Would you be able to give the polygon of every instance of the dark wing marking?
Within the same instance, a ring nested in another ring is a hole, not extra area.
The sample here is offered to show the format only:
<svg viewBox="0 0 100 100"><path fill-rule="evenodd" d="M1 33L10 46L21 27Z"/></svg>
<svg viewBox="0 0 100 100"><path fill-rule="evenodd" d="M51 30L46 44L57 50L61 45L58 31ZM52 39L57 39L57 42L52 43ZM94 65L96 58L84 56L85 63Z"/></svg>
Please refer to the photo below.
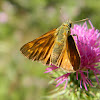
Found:
<svg viewBox="0 0 100 100"><path fill-rule="evenodd" d="M71 34L68 38L68 52L69 56L68 54L69 58L69 59L73 67L73 68L75 71L79 69L80 63L80 55L77 47L74 40L72 35Z"/></svg>

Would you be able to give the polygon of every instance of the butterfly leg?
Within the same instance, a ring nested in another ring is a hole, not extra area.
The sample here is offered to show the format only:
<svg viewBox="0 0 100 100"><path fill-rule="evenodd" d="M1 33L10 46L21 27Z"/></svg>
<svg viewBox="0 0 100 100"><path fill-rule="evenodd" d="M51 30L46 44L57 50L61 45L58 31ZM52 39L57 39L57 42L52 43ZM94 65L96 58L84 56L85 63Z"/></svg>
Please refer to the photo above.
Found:
<svg viewBox="0 0 100 100"><path fill-rule="evenodd" d="M81 43L84 44L83 42L79 41L78 36L77 34L73 34L72 36L77 36L78 43L79 42ZM87 45L86 43L85 45Z"/></svg>
<svg viewBox="0 0 100 100"><path fill-rule="evenodd" d="M77 34L73 34L72 36L77 36L77 40L79 41L78 36Z"/></svg>

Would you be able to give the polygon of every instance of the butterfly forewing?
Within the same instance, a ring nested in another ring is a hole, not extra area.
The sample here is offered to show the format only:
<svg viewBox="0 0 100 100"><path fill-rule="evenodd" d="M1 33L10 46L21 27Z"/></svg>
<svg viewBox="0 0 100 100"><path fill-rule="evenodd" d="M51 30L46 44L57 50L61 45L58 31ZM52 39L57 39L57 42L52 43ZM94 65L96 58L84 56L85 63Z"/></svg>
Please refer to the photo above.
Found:
<svg viewBox="0 0 100 100"><path fill-rule="evenodd" d="M50 62L50 58L53 46L54 42L55 42L56 34L56 32L57 34L56 29L52 29L54 30L48 32L40 37L28 43L23 46L22 47L20 50L26 57L35 61L36 60L37 61L41 61L45 64L49 64Z"/></svg>
<svg viewBox="0 0 100 100"><path fill-rule="evenodd" d="M71 34L68 38L68 53L69 59L73 67L73 68L75 71L79 69L80 63L80 55L77 47L72 35Z"/></svg>

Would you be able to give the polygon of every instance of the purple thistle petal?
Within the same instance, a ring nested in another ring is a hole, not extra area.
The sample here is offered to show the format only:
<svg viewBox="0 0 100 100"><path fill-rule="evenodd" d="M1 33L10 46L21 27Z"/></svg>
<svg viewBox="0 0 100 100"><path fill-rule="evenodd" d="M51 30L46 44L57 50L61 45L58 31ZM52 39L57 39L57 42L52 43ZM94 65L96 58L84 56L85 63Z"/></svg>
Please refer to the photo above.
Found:
<svg viewBox="0 0 100 100"><path fill-rule="evenodd" d="M82 70L81 72L80 70L81 78L83 81L84 82L87 84L88 84L86 80L88 78L83 74Z"/></svg>
<svg viewBox="0 0 100 100"><path fill-rule="evenodd" d="M93 86L91 82L92 81L89 81L88 77L84 75L82 71L79 71L81 75L81 82L83 79L83 84L86 90L88 90L86 84L88 84L88 83L92 86ZM80 82L80 87L82 87L82 84Z"/></svg>
<svg viewBox="0 0 100 100"><path fill-rule="evenodd" d="M76 73L76 78L78 81L78 70Z"/></svg>
<svg viewBox="0 0 100 100"><path fill-rule="evenodd" d="M82 80L80 80L80 87L82 90Z"/></svg>
<svg viewBox="0 0 100 100"><path fill-rule="evenodd" d="M86 91L88 91L87 87L85 82L83 80L83 84L84 86Z"/></svg>
<svg viewBox="0 0 100 100"><path fill-rule="evenodd" d="M99 80L95 72L94 73L94 74L96 78L96 80L99 86L99 81L97 80Z"/></svg>
<svg viewBox="0 0 100 100"><path fill-rule="evenodd" d="M89 19L89 24L90 24L92 28L94 28L90 20Z"/></svg>
<svg viewBox="0 0 100 100"><path fill-rule="evenodd" d="M95 69L92 65L90 68L91 71L92 69L92 71L97 73L100 74L100 72L96 67Z"/></svg>
<svg viewBox="0 0 100 100"><path fill-rule="evenodd" d="M93 87L92 82L91 84L91 80L87 79L88 83Z"/></svg>
<svg viewBox="0 0 100 100"><path fill-rule="evenodd" d="M61 78L57 80L57 83L63 79Z"/></svg>
<svg viewBox="0 0 100 100"><path fill-rule="evenodd" d="M63 78L62 81L61 81L55 86L57 87L65 81Z"/></svg>
<svg viewBox="0 0 100 100"><path fill-rule="evenodd" d="M65 74L55 79L56 80L60 79L65 77L66 78L72 73L68 73L66 74Z"/></svg>
<svg viewBox="0 0 100 100"><path fill-rule="evenodd" d="M54 66L53 67L49 67L45 69L48 70L43 73L48 73L58 68L59 67Z"/></svg>
<svg viewBox="0 0 100 100"><path fill-rule="evenodd" d="M67 77L66 80L66 82L64 88L65 89L66 89L68 81Z"/></svg>
<svg viewBox="0 0 100 100"><path fill-rule="evenodd" d="M64 81L68 81L68 76L70 75L70 73L67 73L67 74L61 76L55 79L57 81L58 84L56 85L56 87L63 83ZM66 88L67 82L65 86ZM60 81L60 82L59 81ZM59 83L58 82L59 82Z"/></svg>

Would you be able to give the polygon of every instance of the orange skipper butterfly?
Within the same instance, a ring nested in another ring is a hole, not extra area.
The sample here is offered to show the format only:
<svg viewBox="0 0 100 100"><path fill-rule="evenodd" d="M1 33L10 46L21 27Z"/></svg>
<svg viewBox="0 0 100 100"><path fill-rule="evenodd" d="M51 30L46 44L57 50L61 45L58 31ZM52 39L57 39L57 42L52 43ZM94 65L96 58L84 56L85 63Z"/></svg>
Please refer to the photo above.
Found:
<svg viewBox="0 0 100 100"><path fill-rule="evenodd" d="M50 31L39 37L32 41L27 43L23 46L22 46L20 50L22 53L23 54L28 58L33 60L34 61L40 61L44 64L47 65L51 65L51 64L61 68L67 71L68 72L74 72L78 70L80 66L80 54L77 47L72 35L71 34L70 29L72 25L72 22L68 20L66 22L61 25L61 26ZM87 20L89 19L82 19L84 20L80 20L80 21Z"/></svg>

